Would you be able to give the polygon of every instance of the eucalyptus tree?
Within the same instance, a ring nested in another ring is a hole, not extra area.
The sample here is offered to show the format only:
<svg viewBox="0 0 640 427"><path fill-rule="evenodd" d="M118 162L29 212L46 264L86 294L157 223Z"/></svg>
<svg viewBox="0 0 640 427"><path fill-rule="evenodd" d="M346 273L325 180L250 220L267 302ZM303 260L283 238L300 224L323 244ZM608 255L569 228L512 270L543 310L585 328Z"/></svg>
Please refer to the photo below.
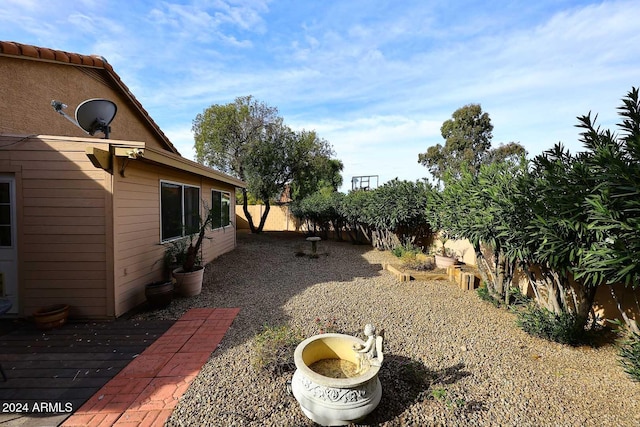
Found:
<svg viewBox="0 0 640 427"><path fill-rule="evenodd" d="M262 139L256 143L250 145L245 162L245 179L247 183L247 190L256 197L263 201L265 207L257 228L254 227L252 221L248 220L252 232L261 232L269 213L272 199L283 192L287 185L293 178L300 165L301 159L298 155L299 138L292 130L283 124L282 119L278 119L273 123L268 124L264 129Z"/></svg>
<svg viewBox="0 0 640 427"><path fill-rule="evenodd" d="M504 233L510 223L521 220L512 214L517 211L509 197L514 189L516 175L524 173L526 150L518 143L512 142L495 148L491 147L493 126L488 113L484 112L479 104L470 104L456 110L450 119L442 123L441 132L446 144L433 146L419 156L419 162L428 168L433 177L445 186L440 193L433 193L429 203L428 214L432 227L442 236L468 238L473 245L483 279L491 295L497 299L509 299L509 291L516 261L508 252L501 239L509 240L509 233ZM487 259L484 255L484 248L488 248L492 256Z"/></svg>
<svg viewBox="0 0 640 427"><path fill-rule="evenodd" d="M290 196L292 200L300 200L326 187L336 192L342 184L342 177L341 173L344 167L342 161L333 158L334 153L330 144L325 140L319 137L315 131L308 131L304 130L297 133L299 140L295 154L299 161L299 166L295 171L290 186Z"/></svg>
<svg viewBox="0 0 640 427"><path fill-rule="evenodd" d="M475 174L479 173L480 165L497 161L509 160L517 162L520 157L527 152L519 143L511 142L493 149L491 147L493 126L489 114L483 111L479 104L468 104L454 111L451 118L442 123L441 134L445 141L444 146L440 144L429 147L425 153L419 153L418 162L427 168L433 177L439 182L443 181L446 173L457 175L461 171L463 166Z"/></svg>
<svg viewBox="0 0 640 427"><path fill-rule="evenodd" d="M251 147L262 140L266 127L280 120L277 109L257 100L250 95L236 98L234 102L223 105L217 104L212 105L196 116L193 122L192 128L195 140L196 160L201 163L245 180L245 163Z"/></svg>

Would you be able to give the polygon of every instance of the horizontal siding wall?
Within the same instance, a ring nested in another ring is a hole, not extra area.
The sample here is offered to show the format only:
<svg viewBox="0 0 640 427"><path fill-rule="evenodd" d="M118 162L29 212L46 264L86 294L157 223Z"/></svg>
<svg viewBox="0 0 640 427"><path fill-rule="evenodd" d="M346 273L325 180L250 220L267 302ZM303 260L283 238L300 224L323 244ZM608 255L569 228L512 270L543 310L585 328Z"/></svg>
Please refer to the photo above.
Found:
<svg viewBox="0 0 640 427"><path fill-rule="evenodd" d="M70 304L72 317L107 318L106 229L105 210L109 202L111 181L110 175L94 167L85 154L85 147L89 144L100 146L105 145L97 140L66 140L58 138L36 137L24 139L0 136L0 172L14 171L16 176L17 212L18 273L21 314L29 316L40 307L61 303Z"/></svg>
<svg viewBox="0 0 640 427"><path fill-rule="evenodd" d="M122 315L145 301L144 289L145 284L163 279L163 257L165 248L160 242L160 180L166 180L200 187L202 198L211 205L211 188L232 193L232 210L235 203L235 189L227 185L175 170L139 161L130 161L125 170L125 177L115 174L114 205L114 239L115 255L114 264L116 316ZM235 228L228 227L224 230L209 231L207 235L212 240L206 239L203 243L203 261L208 263L220 255L235 248Z"/></svg>

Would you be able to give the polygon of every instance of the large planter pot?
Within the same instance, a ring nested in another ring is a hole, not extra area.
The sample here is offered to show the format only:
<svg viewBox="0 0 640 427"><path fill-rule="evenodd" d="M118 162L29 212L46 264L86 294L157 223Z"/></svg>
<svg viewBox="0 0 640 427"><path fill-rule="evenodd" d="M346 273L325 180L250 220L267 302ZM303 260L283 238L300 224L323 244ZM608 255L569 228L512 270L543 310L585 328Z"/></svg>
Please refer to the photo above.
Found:
<svg viewBox="0 0 640 427"><path fill-rule="evenodd" d="M69 305L63 304L58 304L38 309L33 315L34 320L37 327L42 330L50 330L65 324L67 320L70 308Z"/></svg>
<svg viewBox="0 0 640 427"><path fill-rule="evenodd" d="M435 261L436 267L441 268L447 268L452 265L453 265L458 261L454 258L435 254L437 255L433 256L435 257Z"/></svg>
<svg viewBox="0 0 640 427"><path fill-rule="evenodd" d="M182 267L175 269L172 273L176 282L175 287L179 294L183 296L193 296L201 294L204 272L204 267L201 267L191 272L184 272Z"/></svg>
<svg viewBox="0 0 640 427"><path fill-rule="evenodd" d="M172 301L174 290L174 285L172 281L161 281L152 283L145 285L145 296L150 307L154 309L159 309L167 307Z"/></svg>
<svg viewBox="0 0 640 427"><path fill-rule="evenodd" d="M294 357L296 368L291 385L293 394L305 415L318 424L328 426L346 425L361 420L376 408L380 401L382 394L382 389L378 376L379 366L371 366L353 376L345 378L334 378L319 373L309 368L317 362L329 360L342 360L358 364L356 353L353 349L354 345L365 346L364 342L359 338L343 334L330 333L313 336L300 343L295 350Z"/></svg>

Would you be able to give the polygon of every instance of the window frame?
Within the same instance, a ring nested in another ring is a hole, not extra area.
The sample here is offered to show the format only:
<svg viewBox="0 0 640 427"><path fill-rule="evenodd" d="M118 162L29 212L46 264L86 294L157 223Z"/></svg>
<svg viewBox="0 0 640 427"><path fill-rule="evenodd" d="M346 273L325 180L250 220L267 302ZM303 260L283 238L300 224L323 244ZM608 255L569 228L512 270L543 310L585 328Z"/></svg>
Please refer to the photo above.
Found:
<svg viewBox="0 0 640 427"><path fill-rule="evenodd" d="M0 185L7 185L7 196L8 200L5 202L0 200L0 208L6 208L7 219L8 223L0 223L0 228L4 229L8 226L9 232L8 236L9 240L9 244L3 244L0 238L0 249L14 249L16 240L15 233L15 223L16 219L15 208L15 193L13 181L5 180L4 177L0 177L4 179L0 183Z"/></svg>
<svg viewBox="0 0 640 427"><path fill-rule="evenodd" d="M201 218L202 213L202 209L200 201L201 199L201 188L200 186L174 181L161 179L159 186L160 224L159 231L161 244L181 239L190 235L186 229L186 223L187 215L185 211L185 188L193 188L197 189L198 193L197 199L198 203L198 218ZM163 200L162 193L164 184L181 187L181 201L180 205L181 215L181 231L179 236L175 236L164 238L163 231Z"/></svg>
<svg viewBox="0 0 640 427"><path fill-rule="evenodd" d="M212 224L212 229L222 229L232 224L231 217L231 206L232 202L231 193L228 191L220 190L213 188L211 190L211 209L214 210L215 208L214 204L215 200L214 197L214 193L220 193L220 211L219 226L215 226L215 223ZM225 200L224 194L226 196L226 200L228 200L227 214L226 220L226 224L224 223L223 206L223 200Z"/></svg>

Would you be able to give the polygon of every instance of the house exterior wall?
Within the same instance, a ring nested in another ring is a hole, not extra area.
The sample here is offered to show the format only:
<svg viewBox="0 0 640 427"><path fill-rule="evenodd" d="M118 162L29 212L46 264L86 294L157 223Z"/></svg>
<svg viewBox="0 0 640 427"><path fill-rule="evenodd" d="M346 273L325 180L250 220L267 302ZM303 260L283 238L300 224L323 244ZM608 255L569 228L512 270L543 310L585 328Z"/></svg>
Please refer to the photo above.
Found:
<svg viewBox="0 0 640 427"><path fill-rule="evenodd" d="M39 308L63 302L72 306L71 316L79 317L106 317L110 315L108 308L109 295L108 278L109 257L106 250L111 229L107 219L111 204L111 176L103 170L94 168L85 153L85 147L89 144L100 146L99 140L47 137L9 137L0 135L0 173L14 175L16 183L16 203L18 287L21 314L30 315Z"/></svg>
<svg viewBox="0 0 640 427"><path fill-rule="evenodd" d="M201 197L206 206L211 206L211 189L229 192L232 198L230 218L234 218L235 194L235 187L202 177L176 170L138 161L131 161L127 166L123 177L114 173L114 227L115 231L114 240L115 313L117 317L145 301L144 290L145 284L163 279L163 258L165 247L161 244L160 225L160 181L165 180L200 187ZM224 229L210 230L202 245L203 255L203 263L207 263L224 253L235 248L236 234L233 224ZM200 216L205 217L204 207Z"/></svg>
<svg viewBox="0 0 640 427"><path fill-rule="evenodd" d="M82 101L93 98L105 98L117 103L117 115L111 125L111 139L135 141L144 141L149 145L161 148L163 145L158 136L140 113L121 92L105 70L99 68L74 66L74 65L0 56L0 84L3 94L3 100L0 104L0 133L30 135L36 134L49 135L60 135L90 138L87 134L60 115L55 112L51 105L51 100L58 100L68 105L65 113L74 118L76 108ZM95 136L101 137L102 133Z"/></svg>
<svg viewBox="0 0 640 427"><path fill-rule="evenodd" d="M0 42L0 84L3 100L0 104L0 176L10 176L15 180L16 198L17 277L19 316L29 316L40 307L61 303L71 305L71 318L111 318L121 315L144 300L144 284L161 278L163 248L160 244L160 179L174 180L199 186L210 201L211 188L229 192L235 205L235 187L222 181L243 185L242 181L228 181L225 176L187 161L176 154L174 147L108 65L72 54L68 63L54 58L67 53L21 45L19 54L12 43ZM74 117L76 107L83 101L92 98L106 98L116 103L118 111L111 125L110 140L104 140L101 133L92 137L56 112L51 105L52 99L67 103L66 115ZM203 260L207 262L236 246L234 225L222 230L213 230L203 245ZM113 152L120 146L140 148L155 156L156 160L130 159L123 178L119 173L123 158ZM87 147L101 148L101 152L96 165L87 156ZM99 167L106 152L114 168L108 171ZM6 276L0 275L0 289Z"/></svg>
<svg viewBox="0 0 640 427"><path fill-rule="evenodd" d="M160 240L160 181L167 180L200 187L203 200L210 205L212 189L228 192L231 197L231 219L235 216L235 187L212 179L134 159L128 163L122 178L117 160L112 174L95 167L86 156L86 146L93 146L108 150L108 140L46 136L22 137L0 135L0 173L15 176L17 201L16 206L19 315L29 316L39 308L58 303L69 304L72 308L70 315L77 318L110 318L120 316L144 301L144 285L162 278L164 248ZM235 248L237 235L233 224L222 229L210 230L202 246L204 263L208 263L222 254Z"/></svg>

